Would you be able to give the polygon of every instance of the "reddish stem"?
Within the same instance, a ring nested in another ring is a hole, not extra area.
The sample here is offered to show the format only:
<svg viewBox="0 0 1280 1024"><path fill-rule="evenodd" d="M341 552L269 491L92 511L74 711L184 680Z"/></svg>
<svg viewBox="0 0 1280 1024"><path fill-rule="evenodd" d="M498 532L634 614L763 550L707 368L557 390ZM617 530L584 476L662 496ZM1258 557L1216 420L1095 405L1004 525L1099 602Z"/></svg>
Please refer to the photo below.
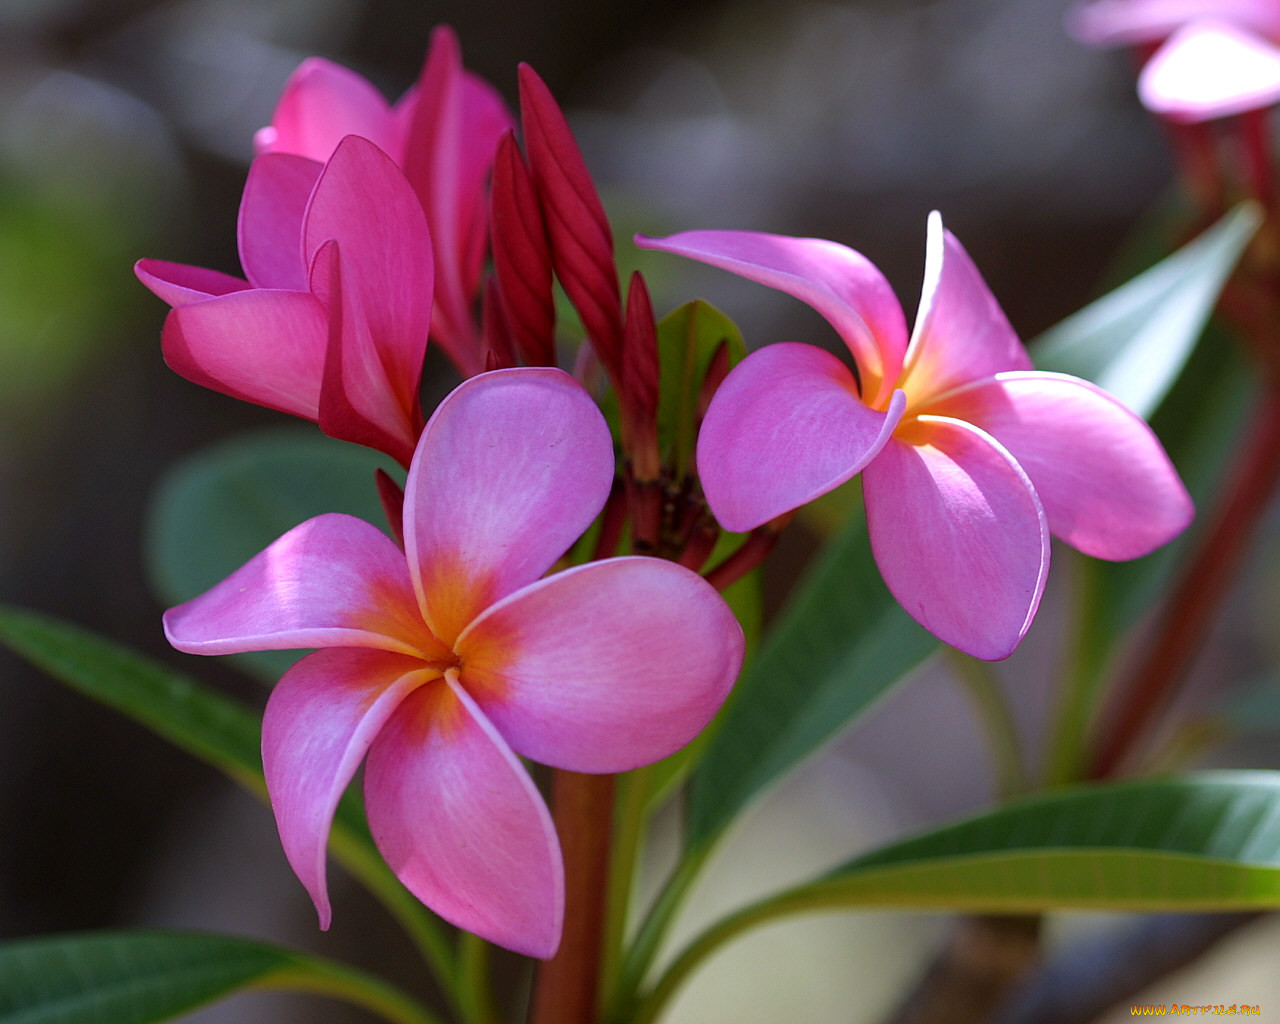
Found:
<svg viewBox="0 0 1280 1024"><path fill-rule="evenodd" d="M1212 518L1191 561L1186 566L1142 658L1119 691L1121 704L1117 713L1106 717L1107 728L1089 773L1096 778L1112 777L1169 702L1200 647L1280 477L1280 390L1273 386L1266 391L1249 437L1240 446L1238 458Z"/></svg>
<svg viewBox="0 0 1280 1024"><path fill-rule="evenodd" d="M583 774L560 770L556 772L553 790L553 815L562 846L566 883L566 905L563 937L556 957L542 964L537 975L529 1020L530 1024L597 1024L599 1017L600 971L603 948L613 822L614 776Z"/></svg>

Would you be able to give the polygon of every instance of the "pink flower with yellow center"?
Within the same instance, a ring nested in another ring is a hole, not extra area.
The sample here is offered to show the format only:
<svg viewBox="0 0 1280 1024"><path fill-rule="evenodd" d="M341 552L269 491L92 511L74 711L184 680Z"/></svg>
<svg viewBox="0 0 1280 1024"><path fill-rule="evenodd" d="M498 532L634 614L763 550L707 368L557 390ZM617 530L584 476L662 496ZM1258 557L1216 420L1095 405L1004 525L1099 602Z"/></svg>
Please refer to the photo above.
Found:
<svg viewBox="0 0 1280 1024"><path fill-rule="evenodd" d="M209 592L165 614L166 635L174 646L189 653L218 654L267 649L318 648L288 671L270 695L263 722L263 759L268 789L288 861L316 903L323 928L330 923L324 852L337 801L363 760L366 810L374 840L396 875L423 903L462 928L530 956L549 957L558 948L565 887L559 844L547 809L520 758L580 772L622 772L674 753L709 723L735 679L743 656L743 633L723 599L701 577L673 563L638 556L607 559L544 575L600 512L615 472L612 442L603 418L582 387L558 369L497 370L467 380L442 402L422 433L405 485L404 550L368 522L337 514L315 517L291 531Z"/></svg>
<svg viewBox="0 0 1280 1024"><path fill-rule="evenodd" d="M696 462L710 508L726 529L745 532L799 507L861 473L872 553L890 590L908 612L940 639L977 657L996 660L1010 654L1030 626L1044 589L1052 533L1090 556L1129 560L1164 544L1184 529L1193 514L1190 499L1158 440L1144 422L1095 385L1071 376L1037 371L967 254L934 213L929 221L924 287L914 331L908 339L905 317L886 280L863 255L833 242L736 231L694 231L638 243L706 262L795 295L824 315L845 342L857 371L826 350L795 343L772 344L752 354L730 373L710 404L699 437Z"/></svg>

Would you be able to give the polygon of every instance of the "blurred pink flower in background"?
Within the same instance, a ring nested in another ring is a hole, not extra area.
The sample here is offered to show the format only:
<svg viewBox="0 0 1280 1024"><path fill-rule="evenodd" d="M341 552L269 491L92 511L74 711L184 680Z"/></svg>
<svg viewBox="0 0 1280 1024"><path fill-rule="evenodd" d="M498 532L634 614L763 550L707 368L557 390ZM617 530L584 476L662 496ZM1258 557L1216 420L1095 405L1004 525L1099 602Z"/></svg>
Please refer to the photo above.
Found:
<svg viewBox="0 0 1280 1024"><path fill-rule="evenodd" d="M1068 12L1067 27L1079 40L1094 45L1133 45L1152 51L1139 77L1139 96L1150 110L1177 122L1198 122L1268 107L1280 100L1280 5L1273 0L1097 0L1076 6Z"/></svg>

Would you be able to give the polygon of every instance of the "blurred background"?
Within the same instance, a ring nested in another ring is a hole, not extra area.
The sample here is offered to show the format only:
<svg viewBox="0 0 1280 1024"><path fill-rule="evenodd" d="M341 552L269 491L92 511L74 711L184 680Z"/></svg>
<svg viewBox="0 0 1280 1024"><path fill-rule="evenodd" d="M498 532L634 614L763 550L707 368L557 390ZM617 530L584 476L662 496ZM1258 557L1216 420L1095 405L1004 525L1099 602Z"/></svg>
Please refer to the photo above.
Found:
<svg viewBox="0 0 1280 1024"><path fill-rule="evenodd" d="M148 500L168 466L212 440L282 418L200 389L165 369L157 344L166 307L133 279L132 262L145 255L237 272L234 219L255 129L268 122L284 79L305 56L319 53L359 70L395 98L415 81L433 25L448 21L459 31L466 63L515 101L515 63L531 62L563 103L622 239L697 227L749 228L834 238L865 252L890 278L910 315L920 289L926 214L937 208L973 256L1022 337L1029 339L1087 301L1126 232L1171 186L1170 162L1159 128L1136 104L1127 55L1084 50L1062 32L1063 0L850 0L818 4L785 0L452 0L0 0L0 599L64 616L260 702L266 692L218 665L168 651L140 555ZM0 653L0 939L103 926L201 927L276 938L415 978L395 932L339 878L334 932L318 934L310 904L283 862L268 811L157 739ZM992 792L981 744L964 699L941 673L925 673L761 809L713 872L694 916L846 857L852 850L983 804ZM940 920L877 913L806 923L804 932L765 930L752 950L769 964L755 989L717 961L677 1008L680 1020L875 1021L923 965L943 932ZM831 342L829 329L803 306L778 294L667 256L646 262L659 313L701 294L735 317L752 346L783 339ZM202 1015L212 1020L366 1020L343 1007L253 998ZM1047 614L1005 673L1025 677L1054 630ZM1043 707L1031 682L1021 712L1033 733Z"/></svg>

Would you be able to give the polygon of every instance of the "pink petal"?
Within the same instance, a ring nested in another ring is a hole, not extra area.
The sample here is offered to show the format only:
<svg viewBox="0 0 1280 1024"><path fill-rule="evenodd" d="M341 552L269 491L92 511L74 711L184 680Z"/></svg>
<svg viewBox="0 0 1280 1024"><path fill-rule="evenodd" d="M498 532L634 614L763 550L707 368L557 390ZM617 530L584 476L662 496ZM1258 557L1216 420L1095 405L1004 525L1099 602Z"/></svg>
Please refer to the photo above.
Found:
<svg viewBox="0 0 1280 1024"><path fill-rule="evenodd" d="M166 636L174 647L188 653L208 655L260 650L324 647L369 647L417 656L433 663L452 663L452 655L427 630L419 617L403 553L385 534L364 521L343 514L325 514L296 526L226 579L202 595L168 611L164 618Z"/></svg>
<svg viewBox="0 0 1280 1024"><path fill-rule="evenodd" d="M863 396L872 406L887 403L900 371L907 342L906 326L901 307L884 277L863 255L842 245L821 239L787 237L754 232L705 230L684 232L661 240L637 235L635 243L643 248L659 249L705 262L785 292L809 304L831 323L851 352L861 375Z"/></svg>
<svg viewBox="0 0 1280 1024"><path fill-rule="evenodd" d="M239 291L176 307L166 319L162 337L163 358L174 371L193 382L240 399L312 420L317 419L321 377L328 330L323 307L311 293L254 289Z"/></svg>
<svg viewBox="0 0 1280 1024"><path fill-rule="evenodd" d="M1192 20L1213 17L1265 35L1280 36L1280 10L1273 0L1094 0L1094 2L1078 4L1066 13L1066 25L1069 32L1083 42L1095 45L1111 45L1156 42L1169 36L1181 26Z"/></svg>
<svg viewBox="0 0 1280 1024"><path fill-rule="evenodd" d="M308 288L308 276L302 250L302 226L305 209L322 168L320 164L311 159L280 153L261 156L253 162L248 173L239 212L238 233L240 257L247 277L258 288L278 288L302 291Z"/></svg>
<svg viewBox="0 0 1280 1024"><path fill-rule="evenodd" d="M943 228L940 215L936 211L929 216L924 282L921 301L906 360L906 368L901 386L906 389L913 406L954 387L1004 371L1032 369L1030 358L968 255L955 237Z"/></svg>
<svg viewBox="0 0 1280 1024"><path fill-rule="evenodd" d="M353 280L358 275L344 270L337 241L330 240L318 251L313 266L313 291L328 296L328 344L321 387L318 421L323 431L332 437L364 445L386 452L407 468L422 427L421 408L415 395L407 408L387 372L369 326L365 303Z"/></svg>
<svg viewBox="0 0 1280 1024"><path fill-rule="evenodd" d="M406 698L377 737L369 753L365 774L366 808L373 836L388 865L418 899L449 921L490 941L529 956L549 958L559 945L564 905L563 865L557 837L546 806L519 760L463 689L447 678L419 688Z"/></svg>
<svg viewBox="0 0 1280 1024"><path fill-rule="evenodd" d="M972 422L1000 442L1028 475L1044 508L1051 531L1076 548L1095 557L1123 560L1141 556L1170 541L1186 528L1194 513L1191 500L1156 436L1145 423L1113 397L1089 382L1059 374L1027 372L1003 374L954 393L927 411Z"/></svg>
<svg viewBox="0 0 1280 1024"><path fill-rule="evenodd" d="M394 156L395 135L388 103L375 87L357 73L321 58L313 57L303 62L286 83L269 127L260 130L255 137L255 151L260 154L274 152L294 154L325 163L344 136L351 134L362 136Z"/></svg>
<svg viewBox="0 0 1280 1024"><path fill-rule="evenodd" d="M517 753L543 763L580 772L620 772L650 763L677 751L696 736L715 715L736 678L743 656L743 632L719 593L698 575L671 562L630 556L578 566L531 584L486 611L462 633L456 644L463 684Z"/></svg>
<svg viewBox="0 0 1280 1024"><path fill-rule="evenodd" d="M153 259L141 259L135 264L134 271L141 283L168 304L175 307L213 297L247 289L251 287L247 281L214 270Z"/></svg>
<svg viewBox="0 0 1280 1024"><path fill-rule="evenodd" d="M1205 20L1193 22L1174 34L1144 67L1139 80L1139 94L1143 104L1152 111L1176 121L1196 122L1268 107L1280 101L1280 48L1265 38L1221 22Z"/></svg>
<svg viewBox="0 0 1280 1024"><path fill-rule="evenodd" d="M457 39L452 30L442 26L433 31L430 49L418 86L416 102L405 145L404 170L425 209L437 255L437 274L433 334L465 376L483 370L483 353L474 313L486 250L488 209L485 188L499 138L514 124L499 94L483 81L463 72Z"/></svg>
<svg viewBox="0 0 1280 1024"><path fill-rule="evenodd" d="M425 616L435 634L449 644L482 609L540 577L589 525L602 508L610 489L614 467L612 440L602 415L583 388L565 372L551 368L518 368L490 372L465 381L442 401L423 432L405 487L405 548Z"/></svg>
<svg viewBox="0 0 1280 1024"><path fill-rule="evenodd" d="M325 852L334 814L341 797L376 735L407 694L431 678L422 661L399 654L350 647L317 651L295 664L274 687L264 713L262 729L262 758L267 787L286 858L316 905L322 931L328 929L332 915L326 885Z"/></svg>
<svg viewBox="0 0 1280 1024"><path fill-rule="evenodd" d="M385 371L387 386L407 418L418 408L420 383L431 318L433 267L431 241L423 209L403 175L390 158L366 140L351 135L341 142L319 177L305 216L304 248L309 266L324 243L335 239L341 247L344 281L357 290L369 333Z"/></svg>
<svg viewBox="0 0 1280 1024"><path fill-rule="evenodd" d="M1029 627L1043 592L1049 561L1049 534L1043 512L1030 481L1006 451L981 431L967 423L938 417L923 417L903 428L864 472L863 482L868 528L874 556L890 591L908 613L939 639L978 658L993 660L1009 656Z"/></svg>
<svg viewBox="0 0 1280 1024"><path fill-rule="evenodd" d="M726 529L736 532L748 531L829 491L853 477L876 456L891 435L906 405L903 392L894 392L886 411L871 409L859 399L854 375L836 356L814 346L781 342L756 351L731 371L712 399L698 437L697 462L702 485L712 512Z"/></svg>

